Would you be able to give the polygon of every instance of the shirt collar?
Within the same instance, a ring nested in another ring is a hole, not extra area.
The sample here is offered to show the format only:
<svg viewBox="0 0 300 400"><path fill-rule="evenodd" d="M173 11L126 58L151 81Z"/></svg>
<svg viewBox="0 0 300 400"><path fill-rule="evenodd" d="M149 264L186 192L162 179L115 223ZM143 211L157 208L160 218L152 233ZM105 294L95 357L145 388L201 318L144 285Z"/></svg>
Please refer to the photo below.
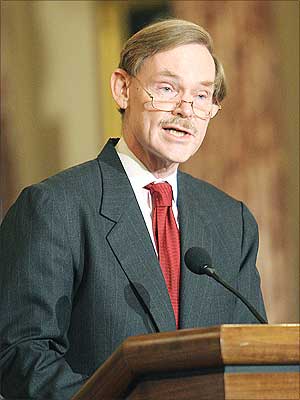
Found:
<svg viewBox="0 0 300 400"><path fill-rule="evenodd" d="M172 186L173 194L173 198L176 204L177 202L177 170L168 176L162 179L160 178L156 178L145 166L131 151L128 147L123 137L122 136L116 146L116 150L119 157L121 161L127 175L133 188L143 188L148 184L153 182L157 183L166 181Z"/></svg>

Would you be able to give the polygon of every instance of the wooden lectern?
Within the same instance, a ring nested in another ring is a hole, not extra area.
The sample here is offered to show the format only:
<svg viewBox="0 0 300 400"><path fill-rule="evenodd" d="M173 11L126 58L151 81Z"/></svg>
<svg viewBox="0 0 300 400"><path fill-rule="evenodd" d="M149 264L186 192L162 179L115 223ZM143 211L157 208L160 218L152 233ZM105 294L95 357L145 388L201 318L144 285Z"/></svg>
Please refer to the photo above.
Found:
<svg viewBox="0 0 300 400"><path fill-rule="evenodd" d="M300 399L299 344L299 325L289 324L285 325L223 325L215 327L183 330L128 338L94 374L71 400L108 400L117 399L140 400L224 400L273 400Z"/></svg>

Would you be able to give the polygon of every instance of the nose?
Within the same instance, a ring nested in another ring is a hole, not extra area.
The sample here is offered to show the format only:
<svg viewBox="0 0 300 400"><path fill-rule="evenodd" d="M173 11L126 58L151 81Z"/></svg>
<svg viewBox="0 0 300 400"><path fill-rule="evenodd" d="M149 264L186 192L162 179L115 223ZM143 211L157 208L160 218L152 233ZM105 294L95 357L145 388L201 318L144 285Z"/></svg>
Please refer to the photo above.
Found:
<svg viewBox="0 0 300 400"><path fill-rule="evenodd" d="M187 101L183 99L177 104L177 106L173 113L176 115L180 115L185 118L190 118L194 115L193 106L193 101Z"/></svg>

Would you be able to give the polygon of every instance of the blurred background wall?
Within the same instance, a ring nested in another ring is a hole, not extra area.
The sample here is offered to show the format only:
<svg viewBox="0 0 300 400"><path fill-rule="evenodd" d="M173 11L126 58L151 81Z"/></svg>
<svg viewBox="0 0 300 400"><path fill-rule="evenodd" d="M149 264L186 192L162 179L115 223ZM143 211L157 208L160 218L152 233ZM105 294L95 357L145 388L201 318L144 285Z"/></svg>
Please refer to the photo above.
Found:
<svg viewBox="0 0 300 400"><path fill-rule="evenodd" d="M197 155L181 168L197 177L206 179L247 204L258 220L261 240L258 262L269 320L274 323L299 321L299 62L299 1L106 1L1 1L1 97L0 220L19 193L22 188L70 166L96 156L109 136L120 136L120 119L110 95L109 80L110 73L117 65L122 42L132 33L153 19L169 16L187 19L205 27L212 35L217 53L223 62L228 79L229 93L223 104L223 111L211 122L205 142Z"/></svg>

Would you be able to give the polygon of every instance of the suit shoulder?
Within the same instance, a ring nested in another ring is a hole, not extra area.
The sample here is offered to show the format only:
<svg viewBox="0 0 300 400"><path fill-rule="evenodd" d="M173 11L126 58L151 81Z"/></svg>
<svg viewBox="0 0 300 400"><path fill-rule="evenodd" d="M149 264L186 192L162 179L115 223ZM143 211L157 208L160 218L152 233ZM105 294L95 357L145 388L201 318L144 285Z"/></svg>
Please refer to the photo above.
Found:
<svg viewBox="0 0 300 400"><path fill-rule="evenodd" d="M84 185L94 184L95 180L99 179L100 175L99 165L96 158L94 159L71 167L62 171L61 171L54 175L47 178L39 183L35 185L54 187L59 186L74 188L74 185L84 183Z"/></svg>
<svg viewBox="0 0 300 400"><path fill-rule="evenodd" d="M179 182L182 181L184 190L190 194L194 205L196 203L198 207L205 208L206 212L215 218L219 217L224 221L236 220L237 217L245 221L254 226L258 225L255 218L246 205L241 201L233 197L210 183L194 177L186 173L180 172L179 175Z"/></svg>
<svg viewBox="0 0 300 400"><path fill-rule="evenodd" d="M180 172L181 180L185 182L185 186L187 186L191 192L196 193L200 196L204 196L208 198L213 198L217 202L224 204L224 201L227 207L229 204L236 205L234 206L240 205L240 201L231 196L214 185L206 181L196 178L191 175L186 173Z"/></svg>
<svg viewBox="0 0 300 400"><path fill-rule="evenodd" d="M48 178L33 186L37 186L54 189L64 188L64 191L76 192L99 185L101 177L98 160L94 159L74 166L64 170Z"/></svg>
<svg viewBox="0 0 300 400"><path fill-rule="evenodd" d="M89 204L97 202L101 195L102 186L101 183L101 175L98 163L96 159L72 167L62 171L40 182L25 188L17 199L17 203L21 203L26 199L35 204L36 207L50 201L55 201L56 204L69 204L69 208L76 204L83 203Z"/></svg>
<svg viewBox="0 0 300 400"><path fill-rule="evenodd" d="M180 201L187 201L190 208L194 208L198 210L210 220L215 222L220 228L222 225L227 232L230 226L230 234L234 235L238 238L242 236L244 230L246 229L256 235L258 230L255 218L251 212L243 202L236 199L229 195L212 184L202 180L195 178L188 174L184 173L180 173L179 176L179 196L182 196ZM185 193L182 195L180 192Z"/></svg>

